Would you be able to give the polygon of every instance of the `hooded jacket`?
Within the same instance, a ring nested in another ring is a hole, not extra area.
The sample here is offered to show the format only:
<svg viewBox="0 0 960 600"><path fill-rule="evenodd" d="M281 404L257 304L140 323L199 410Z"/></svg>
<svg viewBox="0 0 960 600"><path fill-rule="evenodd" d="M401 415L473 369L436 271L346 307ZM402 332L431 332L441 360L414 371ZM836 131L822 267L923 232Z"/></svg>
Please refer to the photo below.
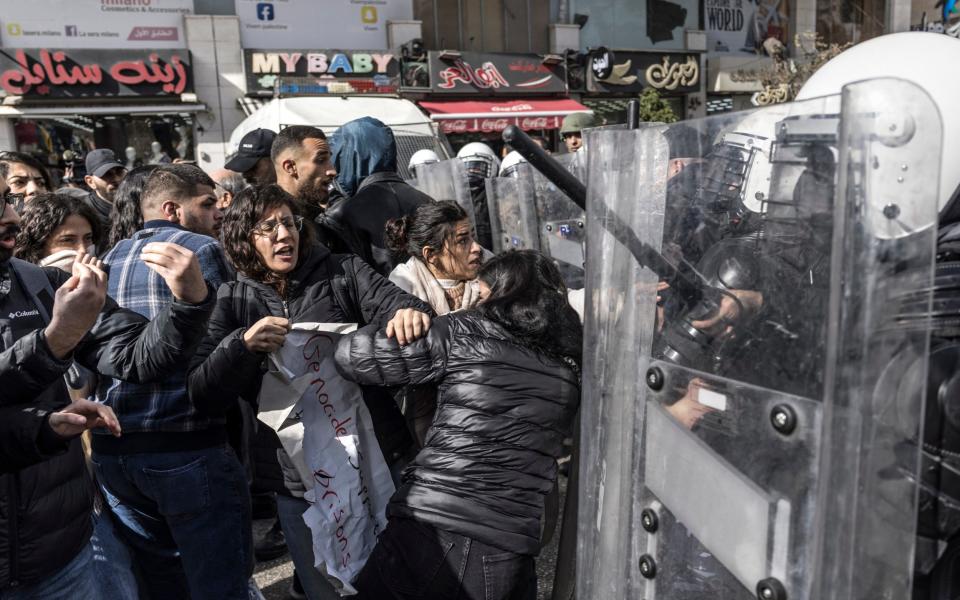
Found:
<svg viewBox="0 0 960 600"><path fill-rule="evenodd" d="M345 377L363 385L403 385L438 384L437 412L423 448L403 474L403 481L386 508L389 518L412 518L514 553L536 555L540 549L540 521L545 499L555 483L563 439L569 436L579 403L580 383L575 369L561 358L551 357L524 346L500 326L474 310L451 313L435 319L427 336L402 348L374 327L366 327L342 339L336 353L337 368Z"/></svg>
<svg viewBox="0 0 960 600"><path fill-rule="evenodd" d="M115 378L139 382L156 381L181 365L193 352L205 330L206 321L213 306L213 290L203 304L194 306L174 300L152 321L119 306L109 296L96 322L74 351L72 357L61 360L52 355L41 328L14 339L12 323L14 315L51 315L55 292L70 276L56 268L42 268L11 258L9 276L17 285L17 293L1 297L0 350L0 419L4 420L3 442L0 447L5 464L0 473L0 590L40 582L67 565L90 540L93 493L79 439L63 440L52 436L45 423L48 413L67 405L70 400L63 376L73 360L90 369Z"/></svg>
<svg viewBox="0 0 960 600"><path fill-rule="evenodd" d="M289 277L287 298L282 298L273 287L240 274L236 281L221 284L207 335L193 359L188 380L188 388L191 399L200 411L218 414L239 397L256 406L266 365L266 354L249 352L243 341L244 332L259 320L268 316L288 317L291 322L357 322L361 325L373 323L382 328L400 308L412 308L433 315L427 304L407 294L374 271L356 256L332 254L326 247L317 244L307 250ZM404 419L392 398L384 389L363 389L383 455L389 463L407 451L413 443ZM351 307L344 307L339 304L333 285L334 278L341 278Z"/></svg>
<svg viewBox="0 0 960 600"><path fill-rule="evenodd" d="M388 220L413 214L418 206L433 199L403 181L396 171L396 144L392 131L380 121L369 116L346 123L331 136L332 160L338 174L337 181L347 197L331 206L326 212L326 219L338 223L341 228L348 230L353 241L347 241L353 251L360 256L381 275L388 276L394 264L384 242L384 229Z"/></svg>

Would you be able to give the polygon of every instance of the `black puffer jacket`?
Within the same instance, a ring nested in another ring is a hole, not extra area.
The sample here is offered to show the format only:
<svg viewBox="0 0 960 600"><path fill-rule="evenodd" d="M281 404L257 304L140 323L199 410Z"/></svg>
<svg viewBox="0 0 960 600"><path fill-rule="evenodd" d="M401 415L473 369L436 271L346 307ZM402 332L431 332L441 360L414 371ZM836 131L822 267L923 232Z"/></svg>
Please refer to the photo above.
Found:
<svg viewBox="0 0 960 600"><path fill-rule="evenodd" d="M46 413L70 403L63 375L72 362L53 357L41 329L11 342L4 329L0 367L0 419L13 412L27 413L32 419L19 414L20 430L8 433L15 440L37 439L38 446L28 445L18 459L21 469L3 468L0 477L0 589L39 582L65 566L89 542L91 531L92 490L79 439L52 444L41 422ZM140 314L121 308L109 297L96 323L75 350L72 359L90 369L118 379L139 382L155 381L173 369L180 368L197 347L213 304L213 290L206 302L198 307L174 301L150 323ZM17 279L34 302L15 310L30 311L36 309L50 314L53 304L52 293L70 277L58 269L44 269L13 259L12 263L21 274ZM7 438L2 446L7 452Z"/></svg>
<svg viewBox="0 0 960 600"><path fill-rule="evenodd" d="M292 322L349 323L375 323L382 327L400 308L413 308L432 315L429 305L403 291L376 273L357 256L332 254L323 245L314 245L298 263L288 282L290 292L284 301L272 287L239 274L237 281L221 285L207 335L193 359L188 386L191 399L200 410L218 412L239 397L256 404L265 368L265 354L248 352L242 338L248 328L266 316L287 316ZM391 462L407 451L413 443L404 419L386 389L363 389L364 397L371 414L377 436L387 461ZM331 283L333 276L340 277L345 289L341 293L349 297L350 307L340 307Z"/></svg>
<svg viewBox="0 0 960 600"><path fill-rule="evenodd" d="M400 349L395 340L388 340L382 330L369 326L340 341L336 356L338 368L345 377L366 385L394 385L438 383L438 408L424 447L404 473L403 483L388 504L387 516L415 519L514 553L537 555L540 549L540 522L545 497L554 485L563 439L569 436L579 401L579 379L573 368L561 359L549 357L522 346L500 326L471 310L437 317L426 337Z"/></svg>
<svg viewBox="0 0 960 600"><path fill-rule="evenodd" d="M391 255L384 242L385 225L389 220L412 215L420 205L432 201L431 197L404 182L395 171L373 173L362 180L354 197L335 203L326 213L326 220L333 222L349 234L341 236L355 252L383 276L388 277L394 266Z"/></svg>

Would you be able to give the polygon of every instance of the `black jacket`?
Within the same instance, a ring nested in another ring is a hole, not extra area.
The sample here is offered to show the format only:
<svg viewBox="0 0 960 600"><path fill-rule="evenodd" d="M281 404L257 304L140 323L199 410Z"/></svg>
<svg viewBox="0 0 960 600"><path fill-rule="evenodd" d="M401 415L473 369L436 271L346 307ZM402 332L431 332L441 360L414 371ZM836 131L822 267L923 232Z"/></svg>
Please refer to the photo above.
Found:
<svg viewBox="0 0 960 600"><path fill-rule="evenodd" d="M17 455L0 477L0 589L39 582L65 566L89 541L91 530L92 489L79 440L52 442L42 422L48 412L70 403L63 375L73 361L108 376L135 382L147 382L159 379L172 369L180 368L198 345L214 303L212 289L206 302L197 306L174 301L151 322L137 313L121 308L109 297L95 325L66 361L53 357L41 329L12 341L5 331L0 362L0 419L15 414L18 418L5 423L3 450L5 465L9 452ZM22 307L25 312L36 309L51 315L54 291L70 277L58 269L44 269L13 259L14 274L35 301ZM25 445L19 453L10 447L10 440L20 440Z"/></svg>
<svg viewBox="0 0 960 600"><path fill-rule="evenodd" d="M417 207L424 203L432 201L432 198L403 181L397 173L391 171L374 173L364 178L354 196L336 203L327 211L326 219L337 224L350 235L341 235L354 251L383 276L388 277L394 266L391 256L384 243L385 224L391 219L413 215Z"/></svg>
<svg viewBox="0 0 960 600"><path fill-rule="evenodd" d="M437 317L427 336L402 349L375 327L367 327L341 340L336 356L338 368L345 377L366 385L396 385L438 383L437 412L423 448L404 473L403 482L386 508L389 517L412 518L511 552L536 555L540 549L540 521L545 497L555 483L563 439L569 435L579 403L580 388L577 373L563 360L543 355L523 346L498 325L472 310Z"/></svg>
<svg viewBox="0 0 960 600"><path fill-rule="evenodd" d="M188 384L191 399L200 410L218 413L239 397L256 404L265 368L265 354L248 352L242 338L248 328L265 316L285 316L293 322L375 323L381 328L400 308L413 308L429 314L434 314L427 304L408 294L375 272L357 256L332 254L323 245L315 245L300 260L288 282L289 294L284 301L272 287L239 274L237 281L221 285L208 333L193 359ZM408 450L412 442L403 417L387 391L380 389L364 389L364 397L371 414L378 439L387 461L391 462ZM347 296L351 307L341 307L331 282L336 279L343 283L342 294Z"/></svg>

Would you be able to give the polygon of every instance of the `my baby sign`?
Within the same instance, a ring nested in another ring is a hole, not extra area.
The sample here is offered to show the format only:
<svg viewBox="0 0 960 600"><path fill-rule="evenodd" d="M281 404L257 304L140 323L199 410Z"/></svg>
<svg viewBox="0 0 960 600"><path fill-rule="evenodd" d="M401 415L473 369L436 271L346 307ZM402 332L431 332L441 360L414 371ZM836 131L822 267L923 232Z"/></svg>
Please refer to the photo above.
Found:
<svg viewBox="0 0 960 600"><path fill-rule="evenodd" d="M265 375L259 398L260 419L277 431L286 451L291 457L308 489L305 498L311 505L303 517L312 532L316 566L342 583L341 595L357 593L350 583L363 567L386 523L385 508L394 488L390 474L376 440L371 419L358 386L343 379L336 371L334 356L337 343L342 335L355 330L356 324L294 324L283 347L270 356L276 369Z"/></svg>

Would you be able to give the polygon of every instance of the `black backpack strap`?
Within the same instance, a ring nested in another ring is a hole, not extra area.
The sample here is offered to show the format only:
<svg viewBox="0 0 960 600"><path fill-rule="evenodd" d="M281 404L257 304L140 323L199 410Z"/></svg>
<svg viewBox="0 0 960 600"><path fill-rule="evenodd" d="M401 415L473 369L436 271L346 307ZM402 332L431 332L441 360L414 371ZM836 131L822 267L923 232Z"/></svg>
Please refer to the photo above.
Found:
<svg viewBox="0 0 960 600"><path fill-rule="evenodd" d="M351 298L347 285L344 263L349 259L341 255L331 255L327 262L328 276L335 301L345 315L347 322L356 323L361 327L364 323L361 312Z"/></svg>

